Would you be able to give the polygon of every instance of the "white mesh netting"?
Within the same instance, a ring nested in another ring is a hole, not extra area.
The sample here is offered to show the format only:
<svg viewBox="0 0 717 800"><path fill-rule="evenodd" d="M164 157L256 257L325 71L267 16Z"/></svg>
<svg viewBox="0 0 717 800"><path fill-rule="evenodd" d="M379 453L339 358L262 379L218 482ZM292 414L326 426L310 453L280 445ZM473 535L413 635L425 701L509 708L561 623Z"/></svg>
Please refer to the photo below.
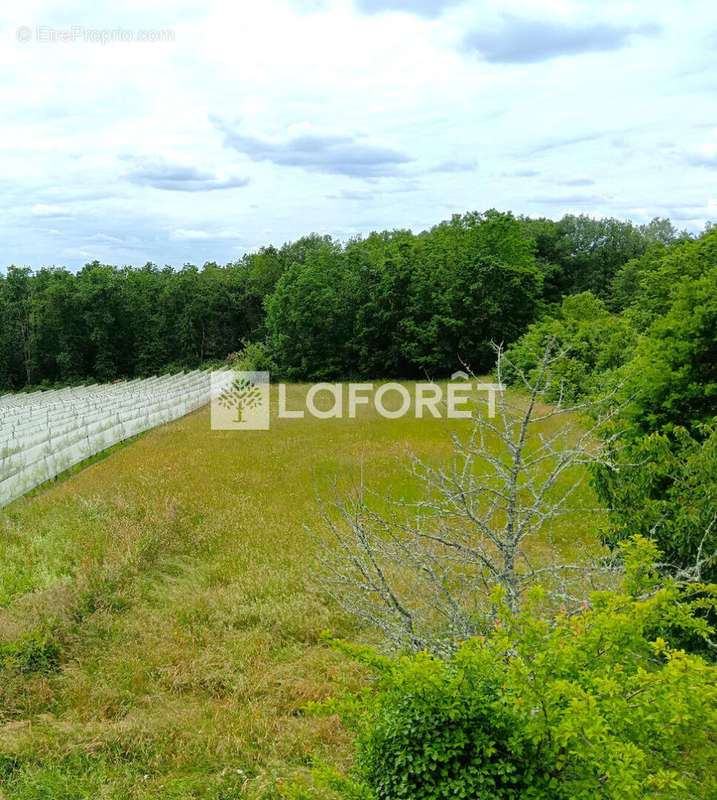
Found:
<svg viewBox="0 0 717 800"><path fill-rule="evenodd" d="M80 462L130 437L169 421L177 419L208 403L210 399L210 372L195 372L103 385L0 396L0 506L6 505L26 492Z"/></svg>

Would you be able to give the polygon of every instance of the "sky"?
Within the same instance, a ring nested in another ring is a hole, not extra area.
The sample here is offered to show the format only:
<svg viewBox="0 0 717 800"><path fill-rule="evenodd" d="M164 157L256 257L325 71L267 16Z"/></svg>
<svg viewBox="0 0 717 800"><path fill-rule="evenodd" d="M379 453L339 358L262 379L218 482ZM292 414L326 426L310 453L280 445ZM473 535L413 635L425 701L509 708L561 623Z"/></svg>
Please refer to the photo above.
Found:
<svg viewBox="0 0 717 800"><path fill-rule="evenodd" d="M613 216L642 223L660 215L695 233L717 218L717 8L713 0L658 0L654 2L493 0L162 0L99 4L94 0L4 0L0 28L0 269L10 265L79 267L94 259L117 265L227 263L266 244L278 245L314 231L343 239L383 229L426 229L455 213L492 208L556 219L567 213Z"/></svg>

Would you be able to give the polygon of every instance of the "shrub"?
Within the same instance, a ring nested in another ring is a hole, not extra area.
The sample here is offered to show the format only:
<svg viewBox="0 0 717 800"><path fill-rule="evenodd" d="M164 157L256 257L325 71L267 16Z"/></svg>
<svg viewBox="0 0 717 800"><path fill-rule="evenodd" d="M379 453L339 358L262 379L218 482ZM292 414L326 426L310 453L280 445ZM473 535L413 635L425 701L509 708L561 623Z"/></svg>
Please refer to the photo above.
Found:
<svg viewBox="0 0 717 800"><path fill-rule="evenodd" d="M425 653L402 662L386 684L378 712L370 728L360 739L359 761L364 778L379 798L411 798L415 800L466 798L485 799L541 797L540 791L548 791L549 764L531 739L519 712L501 690L498 673L490 669L483 652L464 649L451 663L440 662Z"/></svg>
<svg viewBox="0 0 717 800"><path fill-rule="evenodd" d="M59 644L52 636L38 632L30 632L22 635L14 641L0 641L0 669L26 674L55 671L59 667L60 649Z"/></svg>
<svg viewBox="0 0 717 800"><path fill-rule="evenodd" d="M241 350L226 357L226 363L234 370L247 372L260 371L274 371L276 367L266 344L261 342L245 342Z"/></svg>
<svg viewBox="0 0 717 800"><path fill-rule="evenodd" d="M701 578L711 581L717 581L717 418L711 424L700 426L698 432L700 439L694 438L684 427L676 427L670 435L655 433L632 442L628 451L633 466L627 465L616 472L605 469L596 472L595 484L601 496L612 505L609 528L603 536L605 543L613 547L636 532L655 540L668 563L676 569L695 567L701 562Z"/></svg>
<svg viewBox="0 0 717 800"><path fill-rule="evenodd" d="M358 773L377 800L459 798L520 798L524 800L634 800L645 798L715 798L717 783L712 761L717 735L717 669L695 655L690 655L651 635L657 629L689 630L704 637L712 632L705 620L694 617L693 589L670 582L661 586L653 565L660 554L648 540L638 537L621 545L627 569L624 591L598 593L576 614L563 614L553 622L545 621L542 590L534 591L531 603L518 614L511 613L500 594L495 594L496 618L491 634L466 641L451 659L443 661L424 653L391 661L348 648L378 672L377 689L356 701L338 701L333 708L347 709L357 728ZM714 587L700 587L704 595L715 596Z"/></svg>
<svg viewBox="0 0 717 800"><path fill-rule="evenodd" d="M568 402L575 402L593 394L604 392L609 385L616 382L618 369L628 362L635 349L636 334L626 319L608 312L603 303L588 292L565 298L554 316L545 318L531 326L521 338L507 349L506 358L514 367L506 369L505 377L510 382L521 386L518 369L531 378L537 373L546 344L552 340L557 350L566 349L566 355L553 368L553 385L546 398L555 401L561 397Z"/></svg>

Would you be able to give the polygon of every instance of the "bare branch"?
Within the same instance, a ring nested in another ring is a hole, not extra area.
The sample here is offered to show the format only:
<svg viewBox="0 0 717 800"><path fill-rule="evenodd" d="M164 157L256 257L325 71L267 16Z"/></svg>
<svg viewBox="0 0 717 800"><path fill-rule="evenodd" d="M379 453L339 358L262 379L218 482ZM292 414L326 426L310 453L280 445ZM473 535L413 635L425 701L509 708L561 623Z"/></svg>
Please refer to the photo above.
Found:
<svg viewBox="0 0 717 800"><path fill-rule="evenodd" d="M511 607L518 608L530 587L541 582L548 594L548 607L580 608L590 590L615 585L617 560L601 551L566 560L553 538L555 523L573 513L601 513L603 509L570 504L584 484L586 466L593 463L612 465L615 437L596 438L622 408L615 400L617 389L598 400L564 407L562 389L557 404L549 408L542 398L549 394L554 366L567 354L551 341L541 356L533 379L511 365L526 391L521 394L498 393L495 419L481 412L480 402L466 436L451 433L452 455L445 465L435 465L408 451L403 466L420 492L418 501L379 497L361 484L349 498L341 498L335 488L331 509L324 506L325 533L311 533L320 544L323 585L347 611L382 631L394 647L412 650L427 648L437 653L449 653L457 640L474 635L491 623L493 590L501 586ZM501 384L506 360L502 345L495 345L497 379ZM589 426L580 428L578 415L591 414Z"/></svg>

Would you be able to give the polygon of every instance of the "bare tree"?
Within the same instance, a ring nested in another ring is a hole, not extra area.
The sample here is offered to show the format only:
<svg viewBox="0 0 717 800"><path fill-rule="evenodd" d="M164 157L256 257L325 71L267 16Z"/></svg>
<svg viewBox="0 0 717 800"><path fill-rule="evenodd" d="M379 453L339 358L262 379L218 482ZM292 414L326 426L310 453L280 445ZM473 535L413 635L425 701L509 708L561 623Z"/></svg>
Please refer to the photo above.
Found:
<svg viewBox="0 0 717 800"><path fill-rule="evenodd" d="M607 427L619 410L614 391L599 400L566 406L561 401L547 406L542 398L553 391L551 377L555 363L566 356L551 342L538 360L539 366L530 377L509 363L501 347L496 346L498 383L502 385L506 367L523 384L524 392L499 392L495 417L485 414L485 404L478 403L468 425L468 436L452 432L452 454L447 464L435 466L408 451L405 464L420 495L417 500L380 496L364 487L363 475L352 493L342 497L335 480L331 502L321 502L325 524L321 532L311 532L320 545L323 585L345 610L381 630L395 648L444 652L455 648L455 641L475 635L493 623L491 595L500 586L510 606L516 609L530 587L540 583L547 591L547 604L553 608L579 606L592 588L605 585L614 571L610 558L597 546L591 554L586 544L578 555L556 536L556 522L571 514L590 514L604 510L576 505L589 463L609 463L616 444ZM563 555L565 548L573 554L569 559Z"/></svg>

